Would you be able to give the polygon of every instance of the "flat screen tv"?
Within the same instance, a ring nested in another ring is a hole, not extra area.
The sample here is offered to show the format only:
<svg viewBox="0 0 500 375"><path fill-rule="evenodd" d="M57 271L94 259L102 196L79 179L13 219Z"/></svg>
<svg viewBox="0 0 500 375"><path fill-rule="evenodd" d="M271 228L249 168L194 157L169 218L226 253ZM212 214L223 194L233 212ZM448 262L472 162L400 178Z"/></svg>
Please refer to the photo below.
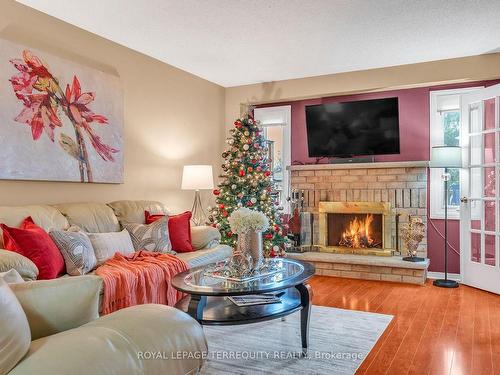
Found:
<svg viewBox="0 0 500 375"><path fill-rule="evenodd" d="M386 98L382 99L347 102L341 102L306 106L306 121L309 157L347 157L369 155L396 154L400 153L399 133L398 98Z"/></svg>

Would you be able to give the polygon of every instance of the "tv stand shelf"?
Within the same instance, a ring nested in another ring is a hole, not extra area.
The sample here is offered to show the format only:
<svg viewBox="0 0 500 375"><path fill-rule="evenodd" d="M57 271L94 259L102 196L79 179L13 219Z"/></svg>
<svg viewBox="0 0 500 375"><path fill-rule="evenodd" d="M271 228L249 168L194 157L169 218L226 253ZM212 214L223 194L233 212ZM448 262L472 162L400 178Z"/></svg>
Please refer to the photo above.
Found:
<svg viewBox="0 0 500 375"><path fill-rule="evenodd" d="M383 162L361 163L330 164L330 163L313 164L299 165L293 165L286 168L292 171L311 170L330 170L337 169L335 170L348 169L368 169L399 168L403 168L428 167L429 163L428 161L403 161L401 162Z"/></svg>

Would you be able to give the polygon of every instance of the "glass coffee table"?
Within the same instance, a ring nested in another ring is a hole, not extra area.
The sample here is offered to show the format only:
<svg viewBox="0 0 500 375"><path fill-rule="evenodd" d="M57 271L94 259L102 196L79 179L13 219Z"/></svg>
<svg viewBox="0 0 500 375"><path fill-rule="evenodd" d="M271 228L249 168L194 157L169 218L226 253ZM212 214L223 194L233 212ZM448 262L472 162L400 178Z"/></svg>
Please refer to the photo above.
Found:
<svg viewBox="0 0 500 375"><path fill-rule="evenodd" d="M171 284L178 290L188 294L174 306L187 313L203 325L234 325L254 323L280 318L301 310L301 337L303 353L306 353L308 346L308 333L312 295L312 290L307 281L316 273L313 265L299 260L275 258L271 261L276 262L278 271L271 274L248 281L236 281L212 276L208 271L213 265L198 267L177 274ZM280 297L281 302L277 303L246 306L237 306L228 297L251 295L258 295L260 294L272 294Z"/></svg>

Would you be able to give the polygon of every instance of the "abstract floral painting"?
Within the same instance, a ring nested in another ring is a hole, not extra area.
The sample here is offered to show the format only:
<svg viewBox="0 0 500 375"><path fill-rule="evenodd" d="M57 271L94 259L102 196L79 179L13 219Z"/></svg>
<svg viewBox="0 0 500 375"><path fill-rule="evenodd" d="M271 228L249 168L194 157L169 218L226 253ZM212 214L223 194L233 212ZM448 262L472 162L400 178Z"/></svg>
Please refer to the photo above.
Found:
<svg viewBox="0 0 500 375"><path fill-rule="evenodd" d="M113 183L123 183L123 116L122 93L118 76L103 71L4 40L0 40L0 138L0 179L38 180Z"/></svg>

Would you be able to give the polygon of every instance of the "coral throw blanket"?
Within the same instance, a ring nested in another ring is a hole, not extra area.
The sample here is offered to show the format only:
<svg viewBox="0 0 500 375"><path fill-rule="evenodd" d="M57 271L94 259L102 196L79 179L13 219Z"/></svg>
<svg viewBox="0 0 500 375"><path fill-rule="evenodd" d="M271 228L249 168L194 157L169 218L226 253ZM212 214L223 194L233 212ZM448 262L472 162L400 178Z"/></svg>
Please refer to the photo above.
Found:
<svg viewBox="0 0 500 375"><path fill-rule="evenodd" d="M104 291L100 314L104 315L129 306L151 303L163 304L172 306L183 297L182 293L177 291L171 284L172 278L178 273L188 269L187 263L172 255L155 252L139 251L126 256L116 253L113 257L97 268L95 273L104 280Z"/></svg>

